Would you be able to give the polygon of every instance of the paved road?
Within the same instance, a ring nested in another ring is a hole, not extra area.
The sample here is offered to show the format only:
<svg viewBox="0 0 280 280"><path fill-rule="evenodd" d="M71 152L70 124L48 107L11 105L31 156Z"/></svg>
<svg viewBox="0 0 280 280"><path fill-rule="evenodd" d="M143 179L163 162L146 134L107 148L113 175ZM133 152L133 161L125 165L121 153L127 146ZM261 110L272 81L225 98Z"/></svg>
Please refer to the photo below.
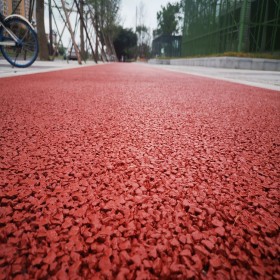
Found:
<svg viewBox="0 0 280 280"><path fill-rule="evenodd" d="M172 72L137 64L108 64L98 66L0 79L0 254L1 258L0 279L20 277L31 279L54 277L54 279L113 279L185 279L189 278L208 279L279 279L279 221L280 92L185 74Z"/></svg>
<svg viewBox="0 0 280 280"><path fill-rule="evenodd" d="M247 70L229 69L215 68L205 67L183 66L161 65L156 65L146 64L147 67L156 67L162 69L206 77L238 83L250 85L263 88L271 89L275 90L280 91L280 72L272 71L257 71ZM0 77L7 77L14 76L37 73L54 71L66 69L76 68L80 68L86 66L91 66L96 64L90 60L85 64L84 62L82 66L78 65L76 61L71 61L57 60L49 62L36 61L31 67L23 69L16 68L12 68L4 59L0 59Z"/></svg>

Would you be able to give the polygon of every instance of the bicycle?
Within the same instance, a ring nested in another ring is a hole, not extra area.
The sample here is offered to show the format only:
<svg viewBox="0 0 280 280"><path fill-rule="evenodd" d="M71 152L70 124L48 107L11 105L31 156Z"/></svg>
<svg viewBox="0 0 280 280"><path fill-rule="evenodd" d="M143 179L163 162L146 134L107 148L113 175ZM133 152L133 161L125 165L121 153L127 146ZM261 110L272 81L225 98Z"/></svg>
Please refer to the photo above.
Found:
<svg viewBox="0 0 280 280"><path fill-rule="evenodd" d="M38 55L39 50L38 39L37 34L30 22L22 16L14 14L9 16L5 17L0 13L0 48L1 52L6 60L13 66L22 68L27 67L33 64L36 59Z"/></svg>

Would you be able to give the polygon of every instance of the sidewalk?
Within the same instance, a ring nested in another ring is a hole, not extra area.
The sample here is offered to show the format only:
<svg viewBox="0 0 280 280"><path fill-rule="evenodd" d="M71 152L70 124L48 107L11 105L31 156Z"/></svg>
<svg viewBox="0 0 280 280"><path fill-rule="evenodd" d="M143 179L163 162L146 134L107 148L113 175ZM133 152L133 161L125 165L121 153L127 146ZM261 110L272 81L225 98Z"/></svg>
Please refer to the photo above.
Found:
<svg viewBox="0 0 280 280"><path fill-rule="evenodd" d="M233 69L217 68L198 66L188 66L164 65L148 64L150 66L171 71L180 72L189 74L221 80L228 81L236 83L248 85L262 88L275 90L280 91L280 72L274 71L249 70L239 69Z"/></svg>
<svg viewBox="0 0 280 280"><path fill-rule="evenodd" d="M11 77L15 76L31 74L38 73L55 71L67 69L77 68L81 67L97 65L94 61L87 61L86 65L83 61L83 65L79 65L77 61L68 61L64 60L46 61L35 61L35 62L31 67L25 68L13 68L7 61L2 58L4 57L0 57L0 78L7 77Z"/></svg>

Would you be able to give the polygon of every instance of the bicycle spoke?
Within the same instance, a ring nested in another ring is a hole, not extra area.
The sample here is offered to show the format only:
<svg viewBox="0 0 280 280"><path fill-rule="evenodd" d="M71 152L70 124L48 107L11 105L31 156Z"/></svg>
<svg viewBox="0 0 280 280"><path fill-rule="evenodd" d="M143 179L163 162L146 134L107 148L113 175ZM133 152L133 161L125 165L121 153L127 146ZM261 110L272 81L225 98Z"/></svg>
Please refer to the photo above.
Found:
<svg viewBox="0 0 280 280"><path fill-rule="evenodd" d="M22 41L24 41L26 36L30 33L27 29L26 32L21 40Z"/></svg>
<svg viewBox="0 0 280 280"><path fill-rule="evenodd" d="M33 29L29 26L27 22L19 18L12 18L7 21L10 30L18 40L14 46L9 46L7 45L2 47L2 52L5 58L13 65L19 67L27 67L33 63L36 59L38 54L38 44L36 34ZM8 32L2 29L2 38L6 38L3 40L14 41Z"/></svg>
<svg viewBox="0 0 280 280"><path fill-rule="evenodd" d="M14 63L15 64L16 64L19 53L20 52L18 52L14 60L13 59Z"/></svg>

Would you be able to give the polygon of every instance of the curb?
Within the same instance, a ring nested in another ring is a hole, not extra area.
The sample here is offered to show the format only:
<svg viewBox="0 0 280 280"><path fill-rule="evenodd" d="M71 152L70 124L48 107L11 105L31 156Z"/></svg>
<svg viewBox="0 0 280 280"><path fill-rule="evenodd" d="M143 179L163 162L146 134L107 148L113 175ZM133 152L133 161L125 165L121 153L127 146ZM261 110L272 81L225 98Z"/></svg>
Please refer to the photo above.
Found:
<svg viewBox="0 0 280 280"><path fill-rule="evenodd" d="M208 58L200 58L178 59L150 59L147 63L154 64L168 65L187 66L196 66L211 67L217 68L240 69L252 70L275 71L280 71L280 60L272 59L245 58L229 57L210 57Z"/></svg>

